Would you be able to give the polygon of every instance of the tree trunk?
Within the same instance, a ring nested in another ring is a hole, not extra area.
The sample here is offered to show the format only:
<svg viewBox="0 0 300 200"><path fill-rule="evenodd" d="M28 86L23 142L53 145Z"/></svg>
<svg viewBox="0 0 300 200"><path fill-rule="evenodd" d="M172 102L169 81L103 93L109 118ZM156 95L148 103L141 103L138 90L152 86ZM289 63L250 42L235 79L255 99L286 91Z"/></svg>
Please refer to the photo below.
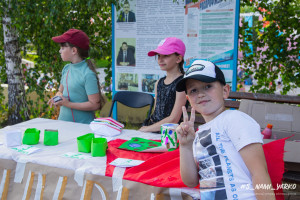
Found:
<svg viewBox="0 0 300 200"><path fill-rule="evenodd" d="M8 10L11 6L9 5L10 1L8 0L6 2L8 3L7 10L4 11L5 14L3 18L4 45L5 57L7 78L8 84L8 101L9 111L8 122L10 125L18 123L29 119L27 103L26 104L25 92L21 67L21 58L17 35L16 30L12 27L11 20L10 16L8 14Z"/></svg>

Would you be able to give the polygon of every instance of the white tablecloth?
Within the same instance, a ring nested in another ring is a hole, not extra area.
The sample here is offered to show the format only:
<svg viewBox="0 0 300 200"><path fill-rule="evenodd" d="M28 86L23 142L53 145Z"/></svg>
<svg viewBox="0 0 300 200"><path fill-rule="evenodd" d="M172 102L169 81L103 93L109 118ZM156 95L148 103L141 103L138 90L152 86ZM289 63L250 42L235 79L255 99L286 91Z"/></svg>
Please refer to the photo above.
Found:
<svg viewBox="0 0 300 200"><path fill-rule="evenodd" d="M0 158L7 159L12 159L18 162L27 162L61 168L74 170L78 170L79 168L84 167L86 172L98 175L105 175L106 165L106 157L93 157L84 160L61 157L61 155L70 152L78 152L77 143L77 137L92 132L88 125L84 124L47 119L37 118L22 123L11 126L8 126L0 130L0 143L4 143L4 138L5 132L15 130L20 130L24 133L27 128L35 128L41 130L40 139L40 143L34 146L42 150L29 155L25 155L9 148L4 145L0 145ZM107 138L109 140L118 138L128 140L133 137L140 137L148 139L160 139L160 134L148 133L140 132L140 131L124 129L120 135L112 138ZM44 138L44 129L57 129L59 133L59 144L55 146L46 146L43 144ZM84 153L82 154L90 155L90 153ZM95 135L95 137L101 137L96 135Z"/></svg>
<svg viewBox="0 0 300 200"><path fill-rule="evenodd" d="M89 125L77 123L46 119L41 118L37 118L22 123L0 129L0 165L3 159L16 162L16 166L14 178L14 181L21 180L21 181L27 177L25 171L30 175L30 169L24 170L27 162L31 166L31 164L36 164L33 166L44 166L43 169L36 170L41 173L46 170L45 166L50 167L74 171L74 179L77 183L79 188L83 189L82 193L84 193L85 188L82 184L84 183L84 174L98 175L94 177L90 177L91 180L95 179L100 176L105 178L106 166L106 157L92 157L83 160L63 157L61 155L70 152L78 153L77 142L77 137L92 132ZM41 150L32 154L28 155L23 154L9 148L4 145L4 138L6 132L14 130L19 130L23 133L28 128L36 128L41 131L39 144L33 146L41 149ZM113 138L107 138L108 140L115 139L123 139L128 140L134 137L139 137L147 139L151 139L160 140L160 134L139 132L141 131L124 129L120 135ZM57 129L59 133L59 144L55 146L46 146L43 144L44 130L46 129ZM179 200L182 195L181 192L187 193L193 196L197 195L197 191L184 188L179 191L172 189L169 192L170 197L175 197ZM23 183L22 187L16 186L17 189L21 188L25 190L23 196L25 196L26 188L25 183ZM64 195L64 198L69 199L72 194L66 194L67 190ZM55 199L55 195L58 196L54 190L54 195L51 199ZM141 199L141 196L132 195L138 199ZM147 196L145 192L145 199L151 199ZM3 185L3 181L4 171L1 184ZM136 184L133 188L139 188ZM38 185L34 190L38 191ZM0 186L0 198L1 196L1 185ZM86 153L86 155L90 155L90 153ZM142 191L139 195L143 195ZM118 176L117 171L115 176ZM151 190L154 188L151 185ZM113 186L117 184L112 183ZM10 197L14 196L12 193ZM36 197L31 199L38 199ZM118 169L121 171L122 174L122 169ZM70 182L68 178L68 184ZM97 137L101 137L96 135L95 135ZM14 199L19 198L19 196ZM85 199L81 197L80 199Z"/></svg>

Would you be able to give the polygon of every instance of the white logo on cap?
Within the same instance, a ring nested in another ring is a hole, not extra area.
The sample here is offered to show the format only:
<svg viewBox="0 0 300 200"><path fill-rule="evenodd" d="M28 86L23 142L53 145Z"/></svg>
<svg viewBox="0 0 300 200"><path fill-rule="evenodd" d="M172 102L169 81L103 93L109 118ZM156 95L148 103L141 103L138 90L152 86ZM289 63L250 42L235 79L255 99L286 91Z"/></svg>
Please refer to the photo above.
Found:
<svg viewBox="0 0 300 200"><path fill-rule="evenodd" d="M164 40L160 41L160 44L159 42L158 46L162 46L166 40L165 38Z"/></svg>
<svg viewBox="0 0 300 200"><path fill-rule="evenodd" d="M201 71L206 67L204 65L200 64L196 64L198 63L194 64L186 71L186 75L190 74L191 73L197 71Z"/></svg>

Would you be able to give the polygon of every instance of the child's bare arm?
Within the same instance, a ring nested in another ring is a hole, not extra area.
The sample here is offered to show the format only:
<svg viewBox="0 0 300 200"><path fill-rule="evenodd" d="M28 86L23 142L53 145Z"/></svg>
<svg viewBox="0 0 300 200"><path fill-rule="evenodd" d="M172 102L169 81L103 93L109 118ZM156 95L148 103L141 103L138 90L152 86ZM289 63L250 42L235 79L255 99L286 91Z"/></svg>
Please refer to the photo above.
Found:
<svg viewBox="0 0 300 200"><path fill-rule="evenodd" d="M64 88L62 84L59 86L59 87L58 91L55 96L62 96L63 94L63 92Z"/></svg>
<svg viewBox="0 0 300 200"><path fill-rule="evenodd" d="M272 185L271 180L268 173L267 166L262 145L259 143L254 143L246 146L239 151L246 165L250 172L252 177L252 181L256 197L259 200L275 200L275 196L273 191L272 189ZM270 190L265 188L270 187Z"/></svg>
<svg viewBox="0 0 300 200"><path fill-rule="evenodd" d="M94 111L98 109L99 109L100 105L100 95L99 93L95 93L97 94L88 95L88 101L79 103L72 102L68 100L69 99L62 96L62 100L54 104L57 106L64 106L73 109L85 111Z"/></svg>
<svg viewBox="0 0 300 200"><path fill-rule="evenodd" d="M183 119L184 121L177 127L176 132L177 132L180 145L180 169L181 177L184 183L189 187L195 187L199 184L199 180L198 169L194 160L193 153L193 143L195 136L194 126L195 114L195 110L192 108L190 120L188 119L188 115L185 106L182 107L183 115Z"/></svg>

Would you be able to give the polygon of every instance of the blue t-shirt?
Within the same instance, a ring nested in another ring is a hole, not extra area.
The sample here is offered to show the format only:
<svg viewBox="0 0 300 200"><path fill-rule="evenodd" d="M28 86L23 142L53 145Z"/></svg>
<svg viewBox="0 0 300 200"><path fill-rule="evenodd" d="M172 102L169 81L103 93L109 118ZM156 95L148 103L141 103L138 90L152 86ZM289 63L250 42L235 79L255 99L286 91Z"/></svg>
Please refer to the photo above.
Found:
<svg viewBox="0 0 300 200"><path fill-rule="evenodd" d="M96 75L88 66L85 60L84 61L74 64L68 64L63 68L62 72L61 83L64 87L63 96L68 99L68 95L71 102L79 103L88 101L88 95L96 94L99 93ZM88 124L94 119L94 111L84 111L73 109L63 106L61 106L58 120L73 121L72 112L73 111L74 118L75 122L83 123ZM69 91L69 95L68 94Z"/></svg>

